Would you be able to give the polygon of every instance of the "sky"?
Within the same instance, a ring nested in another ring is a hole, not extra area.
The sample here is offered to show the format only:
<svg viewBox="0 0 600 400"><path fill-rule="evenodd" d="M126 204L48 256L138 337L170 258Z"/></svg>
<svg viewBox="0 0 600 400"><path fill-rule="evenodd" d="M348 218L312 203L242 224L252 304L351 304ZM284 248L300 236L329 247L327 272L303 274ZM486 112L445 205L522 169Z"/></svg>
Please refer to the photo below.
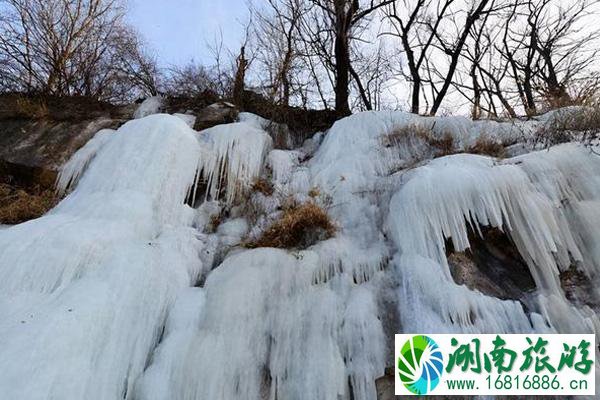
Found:
<svg viewBox="0 0 600 400"><path fill-rule="evenodd" d="M247 6L246 0L128 0L128 21L141 33L149 47L157 57L161 66L166 66L185 63L193 59L202 62L208 62L212 60L210 52L207 47L207 43L213 44L222 31L224 45L231 48L235 48L241 40L243 25L247 17Z"/></svg>

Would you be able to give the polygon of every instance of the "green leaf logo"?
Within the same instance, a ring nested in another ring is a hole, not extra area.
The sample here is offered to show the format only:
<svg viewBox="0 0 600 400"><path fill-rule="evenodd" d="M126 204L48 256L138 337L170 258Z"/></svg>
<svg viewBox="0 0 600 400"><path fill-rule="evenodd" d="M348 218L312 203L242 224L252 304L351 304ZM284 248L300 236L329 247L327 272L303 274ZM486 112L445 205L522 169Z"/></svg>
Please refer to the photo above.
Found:
<svg viewBox="0 0 600 400"><path fill-rule="evenodd" d="M439 384L441 376L443 372L443 356L436 342L427 336L419 335L411 338L404 344L400 352L397 362L399 373L399 378L407 389L412 393L419 395L424 395L430 392Z"/></svg>

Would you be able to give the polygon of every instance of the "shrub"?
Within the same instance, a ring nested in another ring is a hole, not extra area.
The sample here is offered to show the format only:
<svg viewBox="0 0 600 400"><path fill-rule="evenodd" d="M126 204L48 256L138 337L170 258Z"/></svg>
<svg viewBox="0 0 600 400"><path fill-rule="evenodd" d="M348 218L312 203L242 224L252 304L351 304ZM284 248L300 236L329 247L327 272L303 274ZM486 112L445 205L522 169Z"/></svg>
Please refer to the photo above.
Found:
<svg viewBox="0 0 600 400"><path fill-rule="evenodd" d="M331 237L336 231L335 227L326 211L313 202L309 202L301 205L293 205L289 208L285 209L279 219L275 221L266 229L258 240L252 242L246 243L246 247L252 248L263 247L288 248L305 248L321 240Z"/></svg>
<svg viewBox="0 0 600 400"><path fill-rule="evenodd" d="M50 190L42 190L36 187L31 193L19 188L16 188L7 184L0 184L0 223L9 225L21 223L42 216L58 202L54 192Z"/></svg>

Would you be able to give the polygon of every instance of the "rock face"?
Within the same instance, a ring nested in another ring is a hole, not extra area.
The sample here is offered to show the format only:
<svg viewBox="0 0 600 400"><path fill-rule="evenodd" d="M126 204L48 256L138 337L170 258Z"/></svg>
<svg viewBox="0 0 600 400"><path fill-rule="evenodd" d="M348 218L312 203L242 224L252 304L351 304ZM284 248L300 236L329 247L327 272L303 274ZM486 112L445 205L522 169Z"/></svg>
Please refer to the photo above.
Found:
<svg viewBox="0 0 600 400"><path fill-rule="evenodd" d="M106 118L96 120L77 122L32 121L14 120L0 122L0 175L10 182L15 181L24 186L39 184L44 187L51 187L54 183L59 168L76 151L86 143L100 129L118 127L122 121Z"/></svg>
<svg viewBox="0 0 600 400"><path fill-rule="evenodd" d="M395 393L394 370L393 368L386 368L385 375L376 380L377 396L377 400L392 400L396 398Z"/></svg>
<svg viewBox="0 0 600 400"><path fill-rule="evenodd" d="M194 124L194 129L199 131L221 124L236 122L239 112L235 105L227 102L218 102L208 106L197 112L195 126Z"/></svg>
<svg viewBox="0 0 600 400"><path fill-rule="evenodd" d="M451 272L456 283L488 295L503 299L521 300L524 295L535 290L535 283L525 262L512 242L506 234L497 229L482 228L482 235L476 234L471 230L469 234L470 250L463 253L453 252L451 243L446 244L449 250L448 261L451 267Z"/></svg>
<svg viewBox="0 0 600 400"><path fill-rule="evenodd" d="M132 107L118 107L80 98L56 99L47 99L41 100L14 95L0 96L0 180L5 183L16 184L23 187L36 186L51 188L54 184L58 169L76 151L86 143L98 130L106 128L116 128L132 115Z"/></svg>

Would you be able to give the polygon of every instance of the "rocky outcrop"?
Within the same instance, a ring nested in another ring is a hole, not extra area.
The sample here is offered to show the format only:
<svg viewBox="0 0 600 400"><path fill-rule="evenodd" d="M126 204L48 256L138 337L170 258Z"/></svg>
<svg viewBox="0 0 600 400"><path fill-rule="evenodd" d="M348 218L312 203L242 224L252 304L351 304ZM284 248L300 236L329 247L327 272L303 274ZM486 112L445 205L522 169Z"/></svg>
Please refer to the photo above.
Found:
<svg viewBox="0 0 600 400"><path fill-rule="evenodd" d="M44 98L10 94L0 96L0 224L15 224L39 217L56 204L57 199L54 188L57 175L62 165L100 129L109 128L116 128L130 118L136 106L116 106L83 97L57 98Z"/></svg>
<svg viewBox="0 0 600 400"><path fill-rule="evenodd" d="M98 130L106 128L116 128L131 117L134 107L129 106L119 107L84 98L75 97L62 99L25 97L17 95L0 95L0 182L15 184L24 187L40 186L44 188L51 188L54 184L58 170L65 161L91 138Z"/></svg>
<svg viewBox="0 0 600 400"><path fill-rule="evenodd" d="M200 131L217 125L231 123L237 120L239 112L236 106L227 102L217 102L206 107L200 110L196 113L196 119L194 129Z"/></svg>
<svg viewBox="0 0 600 400"><path fill-rule="evenodd" d="M470 249L465 252L456 252L452 250L451 242L447 242L448 256L448 261L453 278L457 284L464 285L473 290L477 290L484 294L502 299L522 300L523 296L535 289L535 283L524 260L507 234L497 229L481 227L481 235L474 233L471 229L469 236Z"/></svg>
<svg viewBox="0 0 600 400"><path fill-rule="evenodd" d="M294 135L295 142L300 144L306 139L319 131L323 132L329 129L338 118L337 113L333 110L315 110L299 107L280 105L274 103L259 94L245 90L242 103L240 107L242 111L253 113L278 124L283 124L287 125Z"/></svg>
<svg viewBox="0 0 600 400"><path fill-rule="evenodd" d="M77 122L42 120L10 120L0 121L0 176L9 183L15 181L24 186L39 185L50 188L54 183L58 171L62 164L76 151L81 147L100 129L117 127L124 121L105 118Z"/></svg>

